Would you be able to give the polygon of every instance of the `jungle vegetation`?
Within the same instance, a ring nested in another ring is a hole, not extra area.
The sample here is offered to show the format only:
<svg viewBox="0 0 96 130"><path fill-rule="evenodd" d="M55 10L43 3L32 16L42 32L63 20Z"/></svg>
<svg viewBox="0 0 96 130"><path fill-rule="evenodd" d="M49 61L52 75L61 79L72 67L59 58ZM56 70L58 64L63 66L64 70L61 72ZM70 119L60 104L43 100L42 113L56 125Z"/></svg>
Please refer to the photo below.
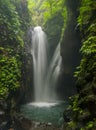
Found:
<svg viewBox="0 0 96 130"><path fill-rule="evenodd" d="M54 48L54 45L62 41L63 44L63 36L65 35L65 31L67 26L67 22L70 18L69 11L66 5L67 0L0 0L0 102L7 102L9 100L11 102L15 94L22 86L22 66L23 62L22 58L24 55L24 51L25 43L27 39L25 37L28 30L31 26L39 25L43 27L48 36L48 39L51 47ZM78 128L81 130L91 130L96 128L96 95L96 15L95 17L96 11L96 0L78 0L80 1L77 9L78 15L76 20L78 29L80 34L81 44L81 50L80 48L81 58L80 64L74 73L74 75L76 78L76 82L77 94L70 98L72 104L68 107L73 111L72 120L67 123L68 128L73 127L74 129ZM72 1L68 0L70 5L71 3L74 9L74 2L79 3L75 0ZM0 105L2 110L3 106L2 103ZM52 41L54 44L51 46Z"/></svg>

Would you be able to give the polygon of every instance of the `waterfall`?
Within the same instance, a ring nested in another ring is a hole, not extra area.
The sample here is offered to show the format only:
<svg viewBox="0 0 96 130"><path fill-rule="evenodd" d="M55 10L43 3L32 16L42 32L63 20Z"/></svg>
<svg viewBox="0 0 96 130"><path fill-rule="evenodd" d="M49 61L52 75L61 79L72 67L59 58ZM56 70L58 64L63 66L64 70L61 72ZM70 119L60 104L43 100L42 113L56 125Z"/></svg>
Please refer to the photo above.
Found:
<svg viewBox="0 0 96 130"><path fill-rule="evenodd" d="M50 66L47 59L47 58L49 54L48 55L48 51L47 44L48 44L46 34L43 32L41 27L39 26L38 26L33 29L35 30L31 30L32 34L32 43L31 52L33 59L33 67L34 88L35 101L37 102L42 101L46 101L56 99L56 90L55 92L56 87L54 86L56 86L56 82L58 78L59 74L61 61L60 52L60 44L58 44L56 50L54 52L52 59L50 63Z"/></svg>
<svg viewBox="0 0 96 130"><path fill-rule="evenodd" d="M53 56L50 63L47 74L46 81L45 85L46 85L45 89L45 93L47 96L47 98L49 98L49 101L51 96L52 99L50 100L56 100L57 98L56 90L54 89L56 89L56 85L57 81L60 71L61 63L60 48L60 44L58 44L55 51L54 50ZM50 93L47 93L48 92Z"/></svg>

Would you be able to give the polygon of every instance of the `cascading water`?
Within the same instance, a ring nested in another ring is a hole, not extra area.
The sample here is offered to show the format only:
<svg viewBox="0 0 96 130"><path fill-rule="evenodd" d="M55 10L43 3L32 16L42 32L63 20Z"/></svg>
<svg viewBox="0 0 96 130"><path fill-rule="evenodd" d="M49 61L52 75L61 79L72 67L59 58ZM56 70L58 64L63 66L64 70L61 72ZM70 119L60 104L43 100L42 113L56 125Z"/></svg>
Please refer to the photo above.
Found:
<svg viewBox="0 0 96 130"><path fill-rule="evenodd" d="M48 47L48 43L46 37L46 35L42 30L40 26L36 27L33 29L35 30L31 30L32 36L32 43L31 52L33 59L33 67L34 75L33 73L34 79L34 100L35 98L34 102L29 103L24 105L21 107L22 115L29 119L34 120L38 122L45 122L45 124L49 122L57 126L61 126L64 121L62 116L64 111L64 106L67 107L67 105L65 102L58 100L58 95L56 92L56 85L57 83L60 70L61 63L60 50L60 42L57 46L53 53L53 55L50 61L46 58L50 56L50 49L46 48Z"/></svg>
<svg viewBox="0 0 96 130"><path fill-rule="evenodd" d="M46 36L44 32L42 31L41 27L37 26L39 27L35 27L33 32L32 35L32 51L31 51L33 58L33 63L34 79L34 85L35 91L34 89L35 93L35 101L42 100L43 100L42 93L43 95L44 83L46 75L47 65L47 56L46 51L47 53L46 40Z"/></svg>
<svg viewBox="0 0 96 130"><path fill-rule="evenodd" d="M58 98L56 92L56 85L57 81L60 71L61 62L60 49L60 44L58 44L55 51L54 52L54 53L49 66L46 78L46 81L45 86L46 84L45 91L45 95L46 93L48 100L49 98L49 101L51 96L51 100L56 100ZM50 93L47 93L48 92Z"/></svg>
<svg viewBox="0 0 96 130"><path fill-rule="evenodd" d="M37 26L37 28L36 26L32 32L32 45L31 52L33 59L33 63L34 79L34 89L35 101L37 102L44 101L42 102L47 101L48 101L56 99L56 93L55 91L56 87L55 89L57 79L59 74L61 61L60 52L60 47L59 43L55 51L51 62L50 64L50 66L47 59L48 54L47 52L48 50L47 45L47 41L46 34L43 32L41 27L39 26ZM49 65L49 67L47 66Z"/></svg>

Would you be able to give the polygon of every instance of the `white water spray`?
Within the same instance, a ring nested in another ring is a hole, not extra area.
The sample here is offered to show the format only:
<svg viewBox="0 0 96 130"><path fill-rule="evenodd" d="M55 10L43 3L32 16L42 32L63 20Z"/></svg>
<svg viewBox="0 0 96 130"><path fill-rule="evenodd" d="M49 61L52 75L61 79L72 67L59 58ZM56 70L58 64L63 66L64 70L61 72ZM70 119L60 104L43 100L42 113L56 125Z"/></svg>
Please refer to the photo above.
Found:
<svg viewBox="0 0 96 130"><path fill-rule="evenodd" d="M43 102L46 101L55 100L57 96L56 93L56 87L55 89L56 85L56 82L58 78L59 74L61 61L60 52L60 47L59 43L55 51L51 62L48 68L48 64L47 61L48 63L47 57L48 55L47 50L48 50L47 45L48 44L47 41L46 34L43 32L41 27L39 26L37 26L37 28L36 26L32 32L32 45L31 52L33 59L33 63L34 79L34 90L35 100L36 102L43 101Z"/></svg>

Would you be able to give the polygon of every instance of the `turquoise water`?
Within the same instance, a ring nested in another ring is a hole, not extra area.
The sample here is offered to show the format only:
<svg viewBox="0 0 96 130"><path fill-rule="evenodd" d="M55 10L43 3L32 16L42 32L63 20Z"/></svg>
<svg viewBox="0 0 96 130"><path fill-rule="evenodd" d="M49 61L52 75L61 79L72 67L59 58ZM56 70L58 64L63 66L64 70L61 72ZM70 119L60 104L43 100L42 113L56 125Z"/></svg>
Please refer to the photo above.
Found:
<svg viewBox="0 0 96 130"><path fill-rule="evenodd" d="M39 103L31 103L23 105L22 105L21 109L21 113L24 114L22 115L31 120L32 120L45 123L49 123L49 122L53 124L58 126L62 124L64 122L63 118L63 114L64 110L68 105L67 103L63 102L48 103L48 102L43 103L37 102Z"/></svg>

